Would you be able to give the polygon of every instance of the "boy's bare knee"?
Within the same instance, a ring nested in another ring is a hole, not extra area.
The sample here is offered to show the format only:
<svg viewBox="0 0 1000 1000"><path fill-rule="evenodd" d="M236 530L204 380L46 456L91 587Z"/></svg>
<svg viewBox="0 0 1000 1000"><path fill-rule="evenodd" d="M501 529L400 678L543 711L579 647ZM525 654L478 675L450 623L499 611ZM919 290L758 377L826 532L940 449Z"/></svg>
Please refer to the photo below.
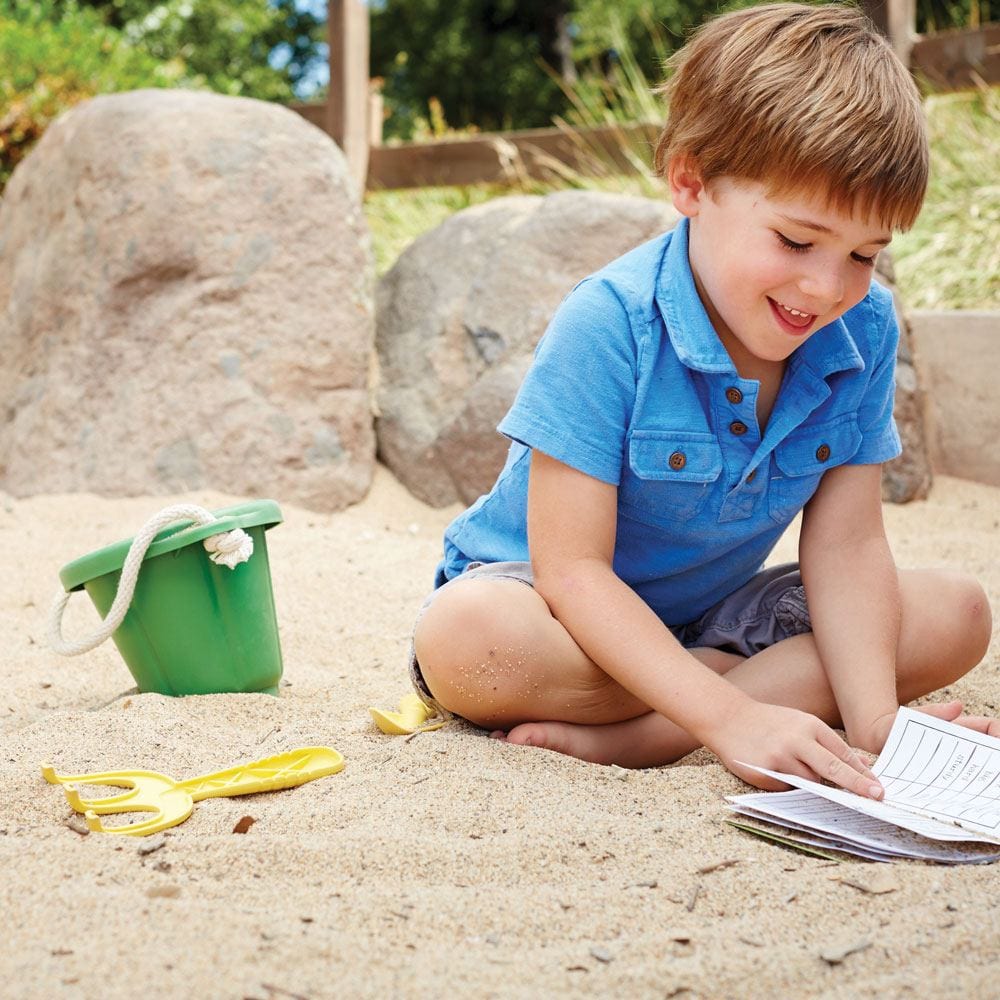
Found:
<svg viewBox="0 0 1000 1000"><path fill-rule="evenodd" d="M520 596L517 588L525 589L523 584L511 581L468 581L462 585L443 590L429 607L415 630L414 647L423 677L432 694L445 708L479 724L488 724L502 718L511 691L513 668L525 655L523 630L519 629L517 616L511 612L507 598Z"/></svg>
<svg viewBox="0 0 1000 1000"><path fill-rule="evenodd" d="M477 588L465 585L446 589L439 593L416 626L414 634L414 648L421 671L436 697L440 698L436 687L444 684L455 665L466 661L476 637L480 635L486 614Z"/></svg>
<svg viewBox="0 0 1000 1000"><path fill-rule="evenodd" d="M956 617L962 628L967 631L967 641L971 667L980 662L985 655L992 635L992 613L987 594L981 584L972 575L956 574L955 587Z"/></svg>
<svg viewBox="0 0 1000 1000"><path fill-rule="evenodd" d="M987 595L977 580L969 574L949 571L936 571L929 577L930 586L926 588L920 609L923 629L922 649L917 658L927 664L935 676L926 678L930 690L952 682L963 676L983 659L992 635L992 614Z"/></svg>

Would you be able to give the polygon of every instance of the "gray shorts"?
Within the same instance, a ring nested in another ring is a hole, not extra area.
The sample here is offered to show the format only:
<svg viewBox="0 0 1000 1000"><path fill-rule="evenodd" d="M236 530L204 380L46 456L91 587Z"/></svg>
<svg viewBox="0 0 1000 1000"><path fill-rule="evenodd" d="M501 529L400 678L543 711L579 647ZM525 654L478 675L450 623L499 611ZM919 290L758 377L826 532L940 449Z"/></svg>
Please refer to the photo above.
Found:
<svg viewBox="0 0 1000 1000"><path fill-rule="evenodd" d="M671 628L671 632L685 648L709 647L749 657L791 636L811 632L811 622L797 562L787 563L760 571L744 585L709 609L697 621ZM419 610L414 629L428 608L442 591L471 578L512 579L532 587L533 579L530 562L477 563L472 561L461 575L448 581L429 595ZM444 718L453 716L434 697L423 678L411 638L409 654L409 675L416 692L428 706Z"/></svg>

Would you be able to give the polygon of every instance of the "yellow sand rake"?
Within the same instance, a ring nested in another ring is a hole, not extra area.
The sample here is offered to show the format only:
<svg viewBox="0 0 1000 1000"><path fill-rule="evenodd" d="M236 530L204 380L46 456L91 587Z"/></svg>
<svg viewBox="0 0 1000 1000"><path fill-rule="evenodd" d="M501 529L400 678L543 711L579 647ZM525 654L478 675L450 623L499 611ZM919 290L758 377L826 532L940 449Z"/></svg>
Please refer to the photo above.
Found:
<svg viewBox="0 0 1000 1000"><path fill-rule="evenodd" d="M96 832L144 836L176 826L188 818L196 801L212 797L226 797L291 788L321 777L339 772L344 766L344 759L338 751L328 747L308 747L292 750L251 763L180 782L156 771L125 770L73 775L58 775L50 764L42 764L42 775L49 783L62 785L69 805L84 816L89 830ZM104 785L126 788L122 794L102 798L83 799L77 789L77 784ZM118 826L105 826L99 816L131 812L149 812L155 814L151 818Z"/></svg>

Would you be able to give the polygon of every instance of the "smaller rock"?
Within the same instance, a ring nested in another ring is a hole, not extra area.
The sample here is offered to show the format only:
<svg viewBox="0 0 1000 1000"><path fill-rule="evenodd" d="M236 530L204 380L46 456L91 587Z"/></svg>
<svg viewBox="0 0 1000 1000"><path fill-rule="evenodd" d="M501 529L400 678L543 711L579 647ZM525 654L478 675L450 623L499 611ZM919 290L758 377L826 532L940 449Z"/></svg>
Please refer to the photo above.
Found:
<svg viewBox="0 0 1000 1000"><path fill-rule="evenodd" d="M820 957L830 965L840 964L844 959L850 955L864 950L870 947L872 943L869 939L860 939L844 944L840 944L829 946L820 952Z"/></svg>
<svg viewBox="0 0 1000 1000"><path fill-rule="evenodd" d="M154 886L147 890L146 895L149 898L176 898L180 896L181 892L180 886L173 884L166 884L168 885Z"/></svg>
<svg viewBox="0 0 1000 1000"><path fill-rule="evenodd" d="M236 823L232 831L235 834L246 834L256 821L254 817L247 815L245 815Z"/></svg>
<svg viewBox="0 0 1000 1000"><path fill-rule="evenodd" d="M892 872L885 868L880 868L869 874L841 876L839 880L844 884L869 894L883 894L895 891L900 886Z"/></svg>
<svg viewBox="0 0 1000 1000"><path fill-rule="evenodd" d="M160 850L166 846L166 837L160 836L141 844L137 850L138 856L147 856Z"/></svg>

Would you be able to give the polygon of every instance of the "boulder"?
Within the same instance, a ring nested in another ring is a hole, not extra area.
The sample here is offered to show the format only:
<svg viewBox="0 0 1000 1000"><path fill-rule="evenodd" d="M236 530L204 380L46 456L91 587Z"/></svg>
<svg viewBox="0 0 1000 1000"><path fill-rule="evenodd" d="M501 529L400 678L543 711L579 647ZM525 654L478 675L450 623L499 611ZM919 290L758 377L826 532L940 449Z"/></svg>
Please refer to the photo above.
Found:
<svg viewBox="0 0 1000 1000"><path fill-rule="evenodd" d="M369 236L344 158L330 138L295 113L275 104L187 91L150 90L98 97L74 108L55 122L9 182L0 212L0 487L17 497L44 492L87 491L110 495L161 494L205 488L246 495L266 495L324 510L338 509L364 496L373 474L374 438L368 385L374 334L372 265Z"/></svg>
<svg viewBox="0 0 1000 1000"><path fill-rule="evenodd" d="M679 217L665 201L593 192L566 191L544 196L507 196L461 212L414 242L378 285L376 342L380 369L377 429L379 455L414 495L435 506L471 502L490 488L505 459L508 443L495 429L509 407L538 342L557 306L579 280L637 245L669 229Z"/></svg>
<svg viewBox="0 0 1000 1000"><path fill-rule="evenodd" d="M905 314L900 296L895 286L895 278L891 256L886 251L879 255L875 278L892 292L900 335L897 359L894 414L903 446L903 452L899 457L885 464L882 477L882 496L885 501L899 503L925 498L929 493L933 479L926 432L926 394L914 358L911 329Z"/></svg>

